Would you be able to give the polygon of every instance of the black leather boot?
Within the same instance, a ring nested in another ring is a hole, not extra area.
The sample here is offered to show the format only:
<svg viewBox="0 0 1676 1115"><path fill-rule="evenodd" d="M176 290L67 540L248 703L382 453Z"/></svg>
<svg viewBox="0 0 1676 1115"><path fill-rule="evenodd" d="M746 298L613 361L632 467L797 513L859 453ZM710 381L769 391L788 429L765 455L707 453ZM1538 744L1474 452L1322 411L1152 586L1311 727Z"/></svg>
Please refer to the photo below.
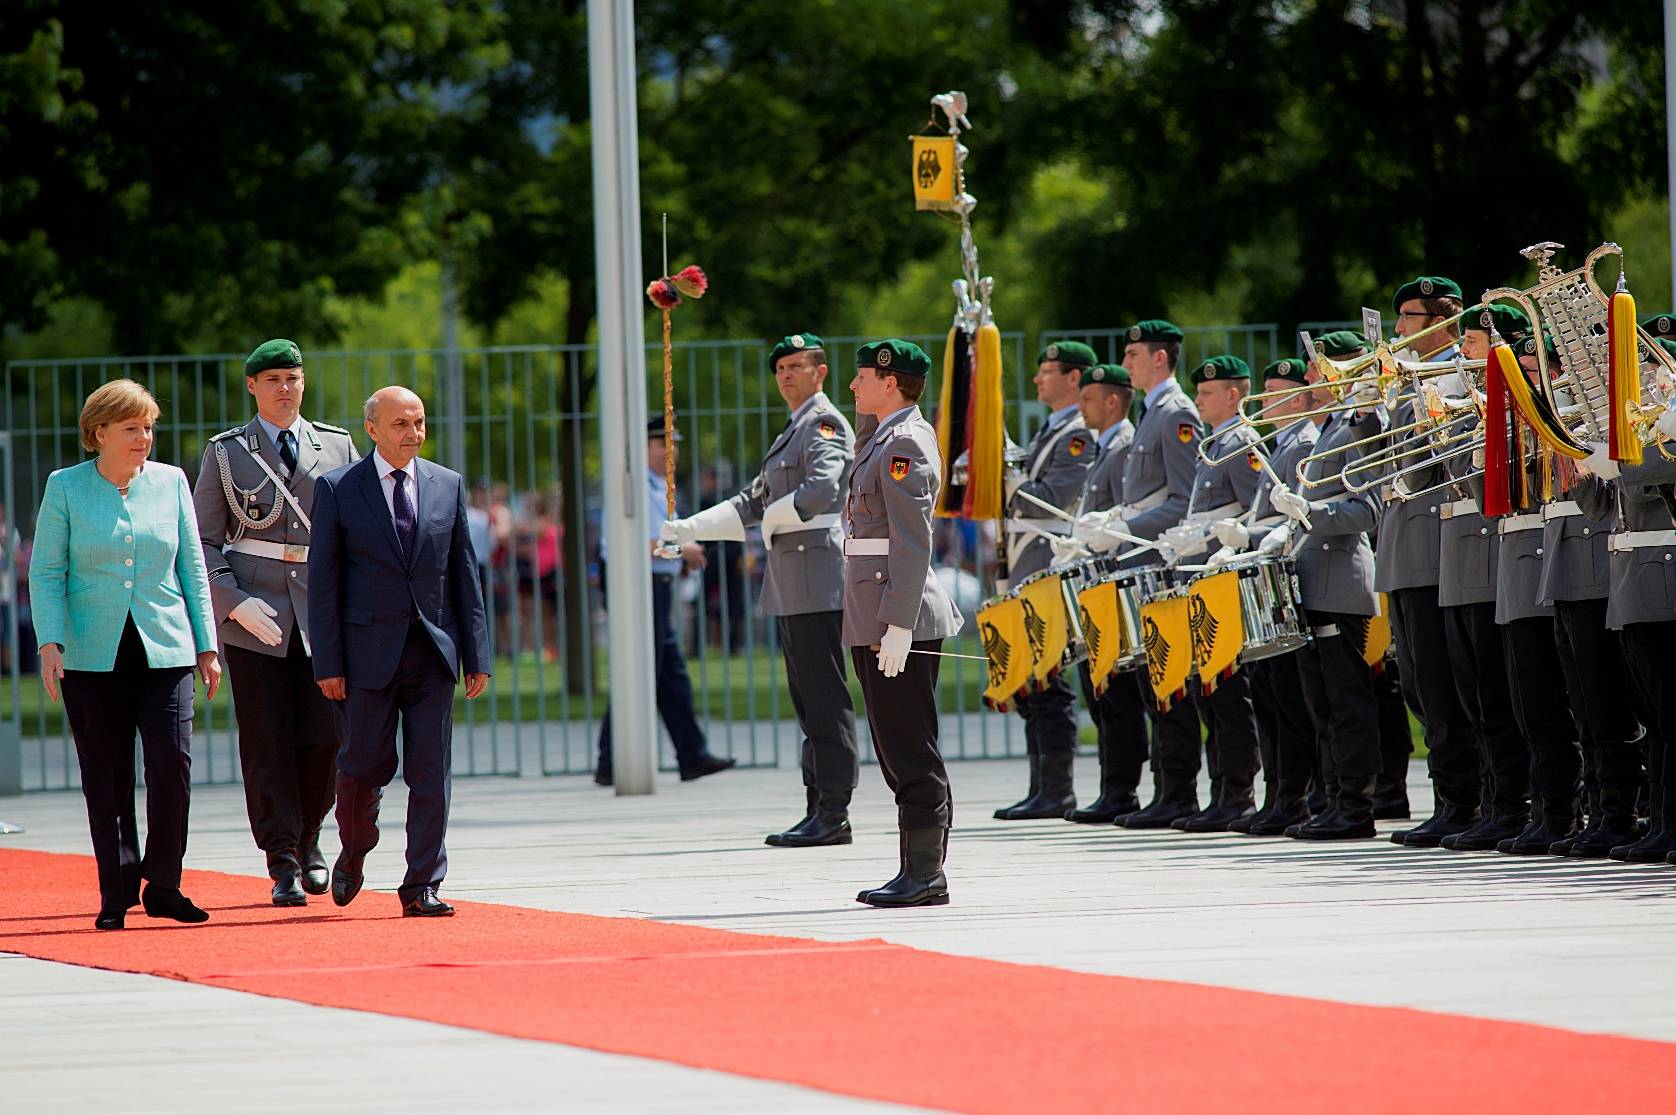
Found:
<svg viewBox="0 0 1676 1115"><path fill-rule="evenodd" d="M948 829L918 829L899 832L900 871L897 876L883 886L858 893L857 901L878 907L890 908L949 904L949 891L943 867L946 856Z"/></svg>
<svg viewBox="0 0 1676 1115"><path fill-rule="evenodd" d="M1514 840L1524 833L1531 822L1528 814L1523 812L1496 812L1483 818L1470 828L1460 833L1446 836L1439 843L1444 849L1463 851L1483 851L1494 850L1504 841Z"/></svg>
<svg viewBox="0 0 1676 1115"><path fill-rule="evenodd" d="M1211 807L1174 825L1185 832L1202 833L1227 831L1231 822L1252 816L1255 812L1253 775L1249 774L1225 775L1221 781L1220 792Z"/></svg>
<svg viewBox="0 0 1676 1115"><path fill-rule="evenodd" d="M1277 783L1265 780L1263 804L1255 812L1235 819L1228 824L1227 831L1244 834L1249 833L1250 827L1270 815L1274 811L1277 799Z"/></svg>
<svg viewBox="0 0 1676 1115"><path fill-rule="evenodd" d="M1210 781L1208 800L1205 808L1171 820L1170 827L1180 831L1186 831L1186 826L1188 822L1199 818L1207 814L1214 813L1223 801L1223 778L1219 776L1213 776Z"/></svg>
<svg viewBox="0 0 1676 1115"><path fill-rule="evenodd" d="M329 889L329 873L325 859L319 847L320 828L314 828L303 833L300 850L301 868L301 887L307 894L324 895Z"/></svg>
<svg viewBox="0 0 1676 1115"><path fill-rule="evenodd" d="M1066 815L1065 819L1072 822L1088 824L1112 824L1122 817L1137 812L1141 808L1138 798L1133 790L1112 789L1102 793L1090 806L1073 810Z"/></svg>
<svg viewBox="0 0 1676 1115"><path fill-rule="evenodd" d="M307 905L307 896L301 884L300 874L295 869L274 874L271 895L272 906L281 907L299 907Z"/></svg>
<svg viewBox="0 0 1676 1115"><path fill-rule="evenodd" d="M1033 753L1027 756L1029 775L1028 789L1025 797L1011 805L1001 807L993 812L994 819L1011 819L1011 813L1016 809L1023 807L1037 798L1040 792L1040 757Z"/></svg>
<svg viewBox="0 0 1676 1115"><path fill-rule="evenodd" d="M784 837L807 826L815 814L819 797L819 791L812 787L806 787L806 808L805 813L801 819L785 831L768 835L765 839L765 844L772 846L782 846Z"/></svg>
<svg viewBox="0 0 1676 1115"><path fill-rule="evenodd" d="M1440 846L1443 837L1463 833L1479 821L1479 813L1476 805L1458 804L1456 800L1439 796L1438 805L1432 817L1413 829L1393 833L1390 838L1393 843L1411 847L1427 848ZM1458 799L1462 802L1467 800L1464 794Z"/></svg>
<svg viewBox="0 0 1676 1115"><path fill-rule="evenodd" d="M1368 839L1376 835L1372 812L1374 783L1371 778L1363 785L1348 785L1340 782L1334 808L1323 814L1286 829L1285 836L1307 841L1328 841Z"/></svg>
<svg viewBox="0 0 1676 1115"><path fill-rule="evenodd" d="M1373 800L1372 815L1374 820L1407 819L1411 818L1411 808L1405 785L1399 785L1376 794Z"/></svg>
<svg viewBox="0 0 1676 1115"><path fill-rule="evenodd" d="M1608 783L1602 785L1599 792L1599 825L1591 831L1587 830L1571 842L1565 854L1570 858L1607 858L1612 848L1636 843L1634 808L1636 786Z"/></svg>
<svg viewBox="0 0 1676 1115"><path fill-rule="evenodd" d="M850 794L819 794L814 814L807 821L792 830L779 834L778 846L793 847L809 847L852 844L853 840L852 830L847 814ZM774 843L774 837L769 837L770 843Z"/></svg>
<svg viewBox="0 0 1676 1115"><path fill-rule="evenodd" d="M1583 804L1584 813L1581 824L1572 826L1571 830L1549 847L1549 854L1562 857L1567 856L1572 843L1585 834L1598 828L1601 820L1598 789L1591 789L1586 792Z"/></svg>
<svg viewBox="0 0 1676 1115"><path fill-rule="evenodd" d="M1575 815L1564 812L1557 812L1551 815L1545 811L1534 816L1531 825L1510 841L1504 842L1505 846L1498 844L1498 850L1515 855L1548 855L1556 842L1569 841L1578 828Z"/></svg>
<svg viewBox="0 0 1676 1115"><path fill-rule="evenodd" d="M1039 792L996 816L1006 820L1049 819L1064 819L1076 806L1073 779L1074 750L1055 750L1039 755Z"/></svg>
<svg viewBox="0 0 1676 1115"><path fill-rule="evenodd" d="M1632 863L1664 863L1669 854L1676 851L1676 834L1671 831L1670 796L1663 786L1651 786L1648 792L1649 825L1647 834L1635 843L1611 848L1610 858Z"/></svg>
<svg viewBox="0 0 1676 1115"><path fill-rule="evenodd" d="M1153 802L1143 809L1119 818L1115 822L1118 826L1133 829L1167 829L1176 819L1190 816L1198 812L1196 792L1191 786L1166 788L1161 784Z"/></svg>

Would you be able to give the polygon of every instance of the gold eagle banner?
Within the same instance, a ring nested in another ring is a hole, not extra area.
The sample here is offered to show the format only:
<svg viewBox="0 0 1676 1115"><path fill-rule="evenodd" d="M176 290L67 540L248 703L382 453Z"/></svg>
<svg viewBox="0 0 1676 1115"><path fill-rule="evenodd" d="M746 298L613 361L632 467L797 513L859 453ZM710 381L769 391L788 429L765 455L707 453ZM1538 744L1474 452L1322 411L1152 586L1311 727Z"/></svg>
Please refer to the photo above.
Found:
<svg viewBox="0 0 1676 1115"><path fill-rule="evenodd" d="M985 701L992 707L1005 711L1007 702L1031 681L1033 665L1021 601L1017 598L1008 598L998 603L981 609L977 617L987 665L988 683L983 694Z"/></svg>
<svg viewBox="0 0 1676 1115"><path fill-rule="evenodd" d="M1033 661L1033 676L1037 682L1045 684L1060 667L1068 644L1069 622L1060 575L1056 574L1039 579L1021 587L1019 597Z"/></svg>
<svg viewBox="0 0 1676 1115"><path fill-rule="evenodd" d="M916 210L953 210L956 196L956 139L950 136L914 136L912 141L914 194Z"/></svg>
<svg viewBox="0 0 1676 1115"><path fill-rule="evenodd" d="M1243 646L1243 625L1237 572L1229 571L1195 579L1188 589L1188 619L1194 664L1204 693L1212 693L1222 678L1236 667L1238 656Z"/></svg>
<svg viewBox="0 0 1676 1115"><path fill-rule="evenodd" d="M1122 651L1133 642L1133 634L1124 631L1115 582L1108 581L1091 586L1078 594L1079 615L1088 652L1088 662L1092 683L1097 695L1103 694Z"/></svg>
<svg viewBox="0 0 1676 1115"><path fill-rule="evenodd" d="M1363 650L1364 661L1377 672L1384 660L1392 644L1392 635L1389 618L1389 601L1386 593L1379 593L1378 598L1378 612L1371 619L1367 627L1366 640Z"/></svg>
<svg viewBox="0 0 1676 1115"><path fill-rule="evenodd" d="M1143 604L1141 611L1142 641L1146 650L1148 676L1159 710L1167 712L1173 703L1185 694L1185 686L1193 666L1189 618L1189 598L1185 594L1158 598Z"/></svg>

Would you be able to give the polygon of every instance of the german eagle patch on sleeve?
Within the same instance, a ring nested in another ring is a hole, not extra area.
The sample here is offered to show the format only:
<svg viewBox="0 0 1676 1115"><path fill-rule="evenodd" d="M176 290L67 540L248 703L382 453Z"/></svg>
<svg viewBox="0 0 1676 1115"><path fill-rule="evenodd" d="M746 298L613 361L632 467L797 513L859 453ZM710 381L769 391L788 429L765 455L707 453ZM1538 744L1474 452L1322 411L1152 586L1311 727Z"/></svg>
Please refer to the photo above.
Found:
<svg viewBox="0 0 1676 1115"><path fill-rule="evenodd" d="M893 480L899 482L903 481L909 474L911 466L911 459L906 456L897 455L891 458L889 469L890 475Z"/></svg>
<svg viewBox="0 0 1676 1115"><path fill-rule="evenodd" d="M1254 450L1248 453L1248 462L1252 470L1257 472L1261 472L1263 468L1263 461L1260 455Z"/></svg>
<svg viewBox="0 0 1676 1115"><path fill-rule="evenodd" d="M1068 439L1068 447L1069 455L1074 458L1080 457L1085 452L1087 445L1087 439L1080 435L1074 435Z"/></svg>
<svg viewBox="0 0 1676 1115"><path fill-rule="evenodd" d="M821 421L818 426L818 432L821 437L830 439L836 437L838 432L837 427L832 423L828 421Z"/></svg>
<svg viewBox="0 0 1676 1115"><path fill-rule="evenodd" d="M1195 425L1191 422L1178 422L1177 437L1183 443L1189 443L1194 439L1196 431Z"/></svg>

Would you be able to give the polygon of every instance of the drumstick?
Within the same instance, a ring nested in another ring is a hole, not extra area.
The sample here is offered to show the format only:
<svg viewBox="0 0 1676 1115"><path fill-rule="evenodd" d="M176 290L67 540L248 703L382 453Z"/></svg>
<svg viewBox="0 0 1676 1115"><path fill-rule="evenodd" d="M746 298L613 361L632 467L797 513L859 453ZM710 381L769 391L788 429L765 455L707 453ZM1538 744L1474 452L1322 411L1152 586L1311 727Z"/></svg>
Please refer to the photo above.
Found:
<svg viewBox="0 0 1676 1115"><path fill-rule="evenodd" d="M934 651L917 648L910 648L909 653L986 662L989 660L984 656L979 656L949 652ZM877 653L880 649L879 645L875 644L869 648Z"/></svg>
<svg viewBox="0 0 1676 1115"><path fill-rule="evenodd" d="M1250 450L1257 457L1262 469L1276 486L1290 490L1272 466L1266 455L1254 447ZM1313 529L1307 514L1300 520L1307 531ZM1254 513L1257 505L1255 498L1251 507L1247 512L1247 517ZM1271 495L1271 507L1274 500Z"/></svg>
<svg viewBox="0 0 1676 1115"><path fill-rule="evenodd" d="M1022 498L1049 512L1054 516L1072 523L1077 522L1077 516L1067 511L1038 498L1021 489L1014 492L1015 498Z"/></svg>

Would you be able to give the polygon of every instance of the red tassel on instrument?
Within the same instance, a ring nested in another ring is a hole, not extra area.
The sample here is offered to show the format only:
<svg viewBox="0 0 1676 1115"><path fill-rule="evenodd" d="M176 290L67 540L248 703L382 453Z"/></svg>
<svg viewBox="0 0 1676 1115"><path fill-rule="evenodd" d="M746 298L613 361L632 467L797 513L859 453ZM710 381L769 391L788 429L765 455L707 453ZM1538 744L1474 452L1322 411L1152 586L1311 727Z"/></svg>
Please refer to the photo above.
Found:
<svg viewBox="0 0 1676 1115"><path fill-rule="evenodd" d="M1511 515L1509 486L1508 428L1509 406L1508 390L1501 363L1493 352L1486 364L1486 391L1487 401L1485 417L1484 514L1487 518Z"/></svg>

